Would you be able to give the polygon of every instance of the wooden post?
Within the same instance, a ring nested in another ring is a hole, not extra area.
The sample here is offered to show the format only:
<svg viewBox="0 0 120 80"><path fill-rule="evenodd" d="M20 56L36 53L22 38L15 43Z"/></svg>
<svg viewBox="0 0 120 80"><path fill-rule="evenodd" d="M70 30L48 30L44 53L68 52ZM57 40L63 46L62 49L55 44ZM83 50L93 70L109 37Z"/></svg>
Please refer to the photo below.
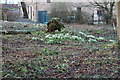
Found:
<svg viewBox="0 0 120 80"><path fill-rule="evenodd" d="M117 34L120 41L120 1L119 1L117 2L116 3L116 9L117 21Z"/></svg>

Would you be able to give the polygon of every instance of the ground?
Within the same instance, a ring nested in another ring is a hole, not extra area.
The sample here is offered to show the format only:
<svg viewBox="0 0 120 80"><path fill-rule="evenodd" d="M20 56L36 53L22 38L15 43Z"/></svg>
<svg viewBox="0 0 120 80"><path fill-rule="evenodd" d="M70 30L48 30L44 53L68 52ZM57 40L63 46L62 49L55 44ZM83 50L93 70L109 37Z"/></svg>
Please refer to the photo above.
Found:
<svg viewBox="0 0 120 80"><path fill-rule="evenodd" d="M118 66L119 61L118 54L117 46L116 41L117 43L117 37L116 30L115 30L109 25L90 25L70 24L66 24L66 28L60 32L57 31L53 33L46 33L46 25L40 24L14 23L16 22L2 22L3 24L1 27L2 30L26 30L31 31L31 34L2 35L2 57L3 61L2 76L5 78L18 78L22 77L41 78L119 78L119 70L120 66ZM29 26L27 27L22 27L27 24Z"/></svg>

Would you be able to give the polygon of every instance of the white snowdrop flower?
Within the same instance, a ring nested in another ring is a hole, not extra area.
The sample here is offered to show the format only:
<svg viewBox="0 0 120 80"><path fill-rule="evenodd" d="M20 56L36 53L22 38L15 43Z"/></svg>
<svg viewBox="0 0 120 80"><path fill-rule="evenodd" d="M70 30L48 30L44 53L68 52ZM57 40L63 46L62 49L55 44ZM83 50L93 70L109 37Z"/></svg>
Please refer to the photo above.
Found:
<svg viewBox="0 0 120 80"><path fill-rule="evenodd" d="M37 28L40 26L33 26Z"/></svg>
<svg viewBox="0 0 120 80"><path fill-rule="evenodd" d="M81 34L85 34L83 32L79 32Z"/></svg>
<svg viewBox="0 0 120 80"><path fill-rule="evenodd" d="M39 40L44 41L44 39L42 38Z"/></svg>
<svg viewBox="0 0 120 80"><path fill-rule="evenodd" d="M78 39L78 36L72 36L73 39Z"/></svg>
<svg viewBox="0 0 120 80"><path fill-rule="evenodd" d="M61 37L62 36L58 36L56 37L60 39Z"/></svg>
<svg viewBox="0 0 120 80"><path fill-rule="evenodd" d="M70 35L66 35L63 37L67 38L72 37Z"/></svg>
<svg viewBox="0 0 120 80"><path fill-rule="evenodd" d="M67 33L65 35L67 36L71 34Z"/></svg>
<svg viewBox="0 0 120 80"><path fill-rule="evenodd" d="M86 37L97 38L95 36L91 35L87 35Z"/></svg>
<svg viewBox="0 0 120 80"><path fill-rule="evenodd" d="M47 38L51 35L46 35L45 38Z"/></svg>
<svg viewBox="0 0 120 80"><path fill-rule="evenodd" d="M13 27L15 28L17 26L14 25Z"/></svg>
<svg viewBox="0 0 120 80"><path fill-rule="evenodd" d="M37 40L39 38L33 37L32 38L33 40Z"/></svg>
<svg viewBox="0 0 120 80"><path fill-rule="evenodd" d="M60 36L64 36L64 34L60 34Z"/></svg>
<svg viewBox="0 0 120 80"><path fill-rule="evenodd" d="M49 41L46 42L48 43L53 43L54 41L53 40L49 40Z"/></svg>
<svg viewBox="0 0 120 80"><path fill-rule="evenodd" d="M115 40L108 40L111 42L115 42Z"/></svg>
<svg viewBox="0 0 120 80"><path fill-rule="evenodd" d="M89 39L88 42L97 42L97 40L95 39Z"/></svg>
<svg viewBox="0 0 120 80"><path fill-rule="evenodd" d="M53 38L58 37L56 35L52 35Z"/></svg>
<svg viewBox="0 0 120 80"><path fill-rule="evenodd" d="M5 21L3 22L7 22L9 21Z"/></svg>
<svg viewBox="0 0 120 80"><path fill-rule="evenodd" d="M53 39L52 35L51 37L48 37L48 39Z"/></svg>
<svg viewBox="0 0 120 80"><path fill-rule="evenodd" d="M72 36L72 38L78 38L78 36Z"/></svg>
<svg viewBox="0 0 120 80"><path fill-rule="evenodd" d="M84 41L84 39L80 37L78 39L82 41Z"/></svg>
<svg viewBox="0 0 120 80"><path fill-rule="evenodd" d="M98 39L103 40L104 38L103 37L99 37Z"/></svg>
<svg viewBox="0 0 120 80"><path fill-rule="evenodd" d="M87 36L87 34L82 32L79 32L79 34L81 34L85 36Z"/></svg>
<svg viewBox="0 0 120 80"><path fill-rule="evenodd" d="M80 41L84 42L85 40L83 38L79 38Z"/></svg>

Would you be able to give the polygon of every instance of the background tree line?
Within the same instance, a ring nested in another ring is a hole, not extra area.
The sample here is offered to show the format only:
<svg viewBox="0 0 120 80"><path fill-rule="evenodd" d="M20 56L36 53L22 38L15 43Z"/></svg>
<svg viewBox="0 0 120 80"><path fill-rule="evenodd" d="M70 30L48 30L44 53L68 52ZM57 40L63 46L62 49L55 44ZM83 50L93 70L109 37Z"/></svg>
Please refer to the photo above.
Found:
<svg viewBox="0 0 120 80"><path fill-rule="evenodd" d="M88 21L89 14L85 12L82 11L80 7L76 7L72 8L74 7L72 6L68 3L59 2L57 3L53 3L51 6L51 13L49 15L51 18L56 17L60 18L62 22L69 23L87 23Z"/></svg>
<svg viewBox="0 0 120 80"><path fill-rule="evenodd" d="M81 5L77 6L75 11L73 8L73 6L72 6L68 3L58 2L60 3L56 3L52 4L51 9L50 17L59 17L63 22L72 23L76 23L74 22L79 23L91 23L89 19L92 19L91 15L88 13L82 11L81 8L82 8ZM106 24L110 24L112 22L113 16L114 7L115 3L114 0L102 0L102 2L98 2L95 0L93 1L95 2L89 2L90 4L91 5L95 7L99 7L100 9L104 10L104 16L103 14L104 20L106 23Z"/></svg>

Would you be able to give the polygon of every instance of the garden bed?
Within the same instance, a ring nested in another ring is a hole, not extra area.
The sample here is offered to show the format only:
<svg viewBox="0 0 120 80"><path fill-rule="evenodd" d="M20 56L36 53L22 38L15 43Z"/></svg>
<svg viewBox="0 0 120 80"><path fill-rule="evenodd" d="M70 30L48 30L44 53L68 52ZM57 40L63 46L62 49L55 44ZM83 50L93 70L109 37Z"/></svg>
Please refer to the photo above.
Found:
<svg viewBox="0 0 120 80"><path fill-rule="evenodd" d="M29 32L32 28L31 34L25 34L7 35L3 35L2 38L2 49L3 67L2 76L5 78L119 78L119 74L118 69L120 68L118 65L118 61L120 60L118 57L117 44L117 36L116 31L112 29L112 27L107 26L109 27L99 26L93 25L94 28L89 28L89 26L85 27L85 25L76 26L70 25L60 32L50 33L46 33L46 27L40 26L39 25L36 29L36 25L35 25L28 28L27 29ZM5 28L6 27L2 27L3 31L4 30L12 29L9 27ZM16 31L17 29L21 30L21 27L16 27ZM23 30L27 28L25 28L22 28Z"/></svg>

